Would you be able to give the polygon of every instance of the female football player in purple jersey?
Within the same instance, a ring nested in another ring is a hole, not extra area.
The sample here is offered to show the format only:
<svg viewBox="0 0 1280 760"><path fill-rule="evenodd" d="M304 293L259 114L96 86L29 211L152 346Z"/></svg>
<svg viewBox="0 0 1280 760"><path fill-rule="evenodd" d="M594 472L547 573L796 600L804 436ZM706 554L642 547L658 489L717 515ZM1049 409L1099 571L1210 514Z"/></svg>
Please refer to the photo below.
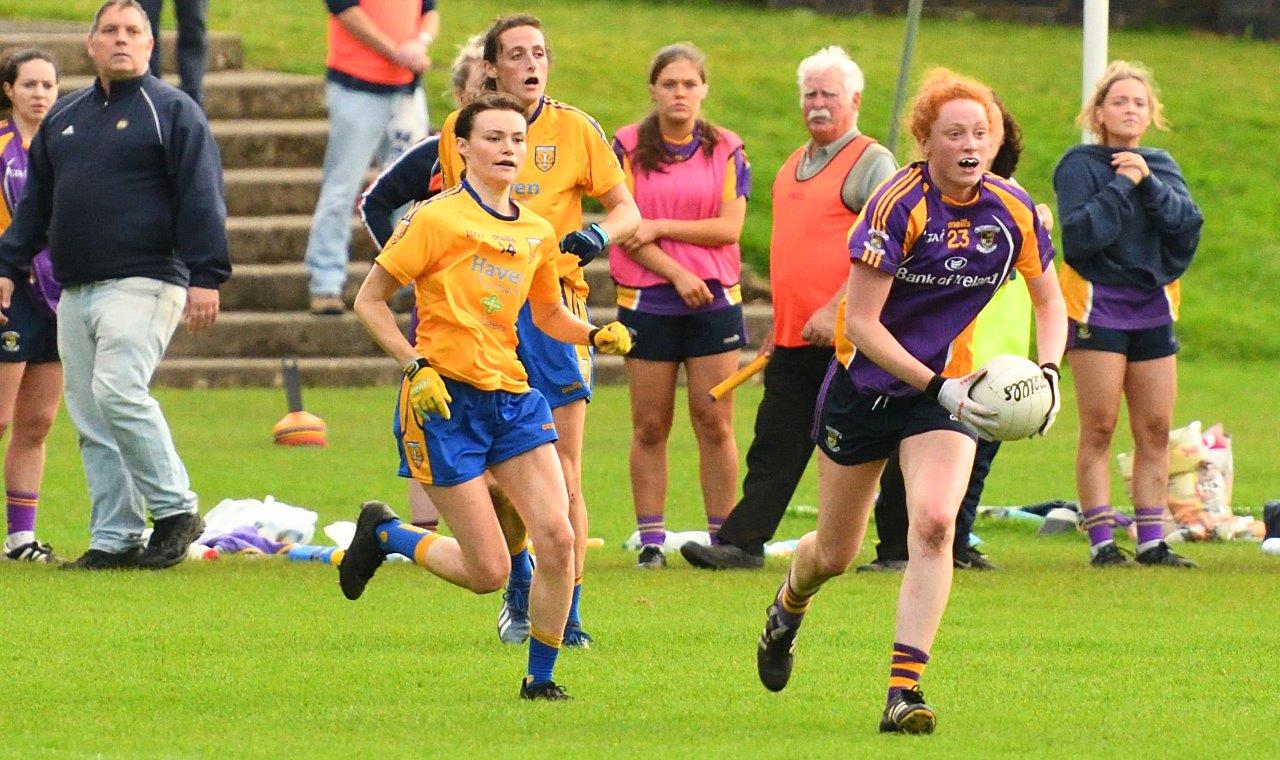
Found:
<svg viewBox="0 0 1280 760"><path fill-rule="evenodd" d="M12 429L4 464L4 476L8 532L3 549L4 559L46 562L53 560L52 549L35 538L36 512L45 463L45 441L55 418L63 383L57 349L54 311L60 290L54 278L48 249L36 255L28 286L15 288L9 307L0 314L0 436ZM59 74L53 58L45 52L32 50L17 52L0 62L0 196L0 233L9 226L26 184L29 142L58 97Z"/></svg>
<svg viewBox="0 0 1280 760"><path fill-rule="evenodd" d="M1167 500L1168 440L1176 392L1176 353L1179 346L1173 330L1179 307L1179 280L1195 255L1203 219L1174 160L1164 150L1140 146L1148 127L1166 128L1151 72L1141 65L1115 60L1104 73L1077 120L1100 141L1068 149L1054 173L1064 252L1062 283L1070 318L1069 343L1080 425L1076 467L1078 494L1091 544L1092 565L1101 567L1133 564L1111 538L1115 517L1111 504L1110 447L1122 394L1127 401L1135 448L1132 489L1138 528L1136 561L1149 565L1195 567L1195 563L1170 551L1163 539L1162 520Z"/></svg>
<svg viewBox="0 0 1280 760"><path fill-rule="evenodd" d="M1038 357L1055 400L1039 431L1047 431L1057 411L1057 366L1065 344L1066 314L1052 263L1052 243L1024 190L984 170L1002 140L1002 119L989 87L945 70L935 70L925 78L908 121L924 159L901 169L878 188L852 230L848 245L853 262L846 288L842 335L837 336L837 354L820 394L812 432L820 451L818 529L801 538L788 575L771 606L757 649L758 673L767 689L784 689L790 675L794 640L811 599L826 581L846 571L860 547L885 459L897 448L905 483L909 518L909 559L900 590L888 692L880 727L881 732L930 733L937 719L917 688L950 593L954 520L966 487L978 437L991 437L995 412L970 400L967 391L982 375L973 371L966 329L1015 267L1027 283L1035 315Z"/></svg>

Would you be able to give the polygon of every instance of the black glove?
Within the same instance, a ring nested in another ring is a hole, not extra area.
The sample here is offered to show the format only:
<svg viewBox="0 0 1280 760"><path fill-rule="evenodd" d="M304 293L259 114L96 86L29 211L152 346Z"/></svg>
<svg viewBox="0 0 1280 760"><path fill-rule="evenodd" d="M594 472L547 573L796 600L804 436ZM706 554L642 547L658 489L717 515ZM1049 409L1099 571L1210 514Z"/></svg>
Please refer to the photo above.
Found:
<svg viewBox="0 0 1280 760"><path fill-rule="evenodd" d="M578 256L580 266L585 266L600 254L609 243L610 239L606 231L597 223L593 223L584 229L572 232L565 236L560 242L560 251Z"/></svg>

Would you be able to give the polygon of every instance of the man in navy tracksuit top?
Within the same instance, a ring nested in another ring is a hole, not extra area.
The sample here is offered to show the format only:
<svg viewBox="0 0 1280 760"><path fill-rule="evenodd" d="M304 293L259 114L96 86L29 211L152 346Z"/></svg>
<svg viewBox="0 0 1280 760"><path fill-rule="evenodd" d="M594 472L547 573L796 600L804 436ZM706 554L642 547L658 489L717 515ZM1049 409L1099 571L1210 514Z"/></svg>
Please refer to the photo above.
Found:
<svg viewBox="0 0 1280 760"><path fill-rule="evenodd" d="M32 140L28 185L12 224L0 240L0 307L7 306L16 280L27 276L33 255L47 243L52 252L54 276L65 286L58 310L58 341L65 372L67 409L77 429L92 504L90 549L72 565L87 569L142 567L160 569L179 563L203 526L185 468L174 447L169 428L147 386L181 318L193 333L212 324L218 312L218 287L230 276L220 156L202 111L189 97L146 72L154 40L149 21L136 0L107 0L98 12L86 44L98 74L93 85L58 102ZM152 537L143 548L144 504L155 522Z"/></svg>

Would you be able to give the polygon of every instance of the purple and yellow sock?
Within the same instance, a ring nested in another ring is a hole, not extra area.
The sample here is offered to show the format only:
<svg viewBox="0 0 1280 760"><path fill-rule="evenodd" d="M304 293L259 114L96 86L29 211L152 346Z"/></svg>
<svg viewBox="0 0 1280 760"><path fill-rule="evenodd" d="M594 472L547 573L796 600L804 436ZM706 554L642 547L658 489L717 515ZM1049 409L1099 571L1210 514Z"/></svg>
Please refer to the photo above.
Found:
<svg viewBox="0 0 1280 760"><path fill-rule="evenodd" d="M711 545L720 545L721 541L718 535L720 529L725 521L725 517L714 517L708 516L707 521L708 529Z"/></svg>
<svg viewBox="0 0 1280 760"><path fill-rule="evenodd" d="M531 583L533 572L532 561L528 549L529 543L527 537L522 537L517 544L508 546L511 559L511 566L508 587L514 587L528 589Z"/></svg>
<svg viewBox="0 0 1280 760"><path fill-rule="evenodd" d="M790 627L798 627L807 611L812 599L812 595L801 595L794 590L790 582L790 573L788 573L787 579L781 587L775 600L775 605L783 622Z"/></svg>
<svg viewBox="0 0 1280 760"><path fill-rule="evenodd" d="M650 545L663 546L666 536L664 514L644 516L637 516L637 525L640 536L641 546Z"/></svg>
<svg viewBox="0 0 1280 760"><path fill-rule="evenodd" d="M7 522L9 534L24 532L34 532L38 500L38 493L6 490Z"/></svg>
<svg viewBox="0 0 1280 760"><path fill-rule="evenodd" d="M1137 551L1141 552L1157 546L1163 538L1163 519L1164 509L1160 507L1139 507L1135 509L1137 532Z"/></svg>
<svg viewBox="0 0 1280 760"><path fill-rule="evenodd" d="M1083 512L1084 526L1088 534L1091 546L1091 554L1095 556L1100 548L1109 543L1113 543L1113 537L1112 533L1115 520L1111 506L1103 505Z"/></svg>
<svg viewBox="0 0 1280 760"><path fill-rule="evenodd" d="M571 604L566 625L581 627L581 622L579 608L579 604L582 582L581 575L575 579L572 595Z"/></svg>
<svg viewBox="0 0 1280 760"><path fill-rule="evenodd" d="M528 678L531 683L541 683L553 680L553 672L555 664L562 642L562 635L551 635L544 632L535 627L531 627L529 643L528 668Z"/></svg>
<svg viewBox="0 0 1280 760"><path fill-rule="evenodd" d="M929 660L929 654L919 649L900 643L894 642L893 649L891 667L886 704L894 698L899 692L918 688L919 683L925 667Z"/></svg>
<svg viewBox="0 0 1280 760"><path fill-rule="evenodd" d="M440 537L438 533L434 533L414 525L397 520L389 520L375 527L379 546L384 552L400 554L410 559L419 566L426 567L425 557L431 544Z"/></svg>

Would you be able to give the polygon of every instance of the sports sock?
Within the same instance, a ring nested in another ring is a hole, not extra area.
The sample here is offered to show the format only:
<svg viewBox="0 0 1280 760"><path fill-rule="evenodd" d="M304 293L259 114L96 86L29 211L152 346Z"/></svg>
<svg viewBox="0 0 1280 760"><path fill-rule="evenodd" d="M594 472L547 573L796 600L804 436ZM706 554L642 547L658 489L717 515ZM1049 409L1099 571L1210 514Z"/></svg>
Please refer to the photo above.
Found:
<svg viewBox="0 0 1280 760"><path fill-rule="evenodd" d="M521 539L519 550L511 552L511 568L508 587L514 587L528 589L532 580L533 568L531 559L528 549L528 539Z"/></svg>
<svg viewBox="0 0 1280 760"><path fill-rule="evenodd" d="M528 666L528 675L532 683L539 683L553 680L553 670L562 642L562 635L549 635L533 626L530 632Z"/></svg>
<svg viewBox="0 0 1280 760"><path fill-rule="evenodd" d="M1137 529L1137 551L1140 553L1158 545L1163 540L1163 517L1164 509L1160 507L1139 507L1135 509Z"/></svg>
<svg viewBox="0 0 1280 760"><path fill-rule="evenodd" d="M637 524L640 535L640 542L642 546L649 545L663 546L666 536L664 514L645 516L637 516Z"/></svg>
<svg viewBox="0 0 1280 760"><path fill-rule="evenodd" d="M439 521L440 520L436 519L435 520L413 521L412 525L426 530L434 532L438 531Z"/></svg>
<svg viewBox="0 0 1280 760"><path fill-rule="evenodd" d="M432 544L440 535L398 520L389 520L376 526L376 534L379 546L384 552L400 554L410 559L419 566L426 567L425 558L427 551Z"/></svg>
<svg viewBox="0 0 1280 760"><path fill-rule="evenodd" d="M1102 547L1113 542L1112 532L1115 520L1112 508L1108 505L1102 505L1084 512L1084 526L1087 531L1091 545L1091 555L1095 556Z"/></svg>
<svg viewBox="0 0 1280 760"><path fill-rule="evenodd" d="M775 600L775 605L783 622L790 627L798 627L802 621L812 600L812 595L801 595L794 591L790 582L790 573L788 573L787 579L781 587Z"/></svg>
<svg viewBox="0 0 1280 760"><path fill-rule="evenodd" d="M925 667L929 660L929 654L919 649L900 643L894 642L886 704L894 698L900 691L917 688Z"/></svg>
<svg viewBox="0 0 1280 760"><path fill-rule="evenodd" d="M38 493L6 490L6 497L8 534L29 533L33 536L31 540L34 540L34 531L38 499Z"/></svg>
<svg viewBox="0 0 1280 760"><path fill-rule="evenodd" d="M581 626L581 622L579 608L579 604L581 589L582 579L579 575L575 580L568 617L566 624L568 626Z"/></svg>
<svg viewBox="0 0 1280 760"><path fill-rule="evenodd" d="M718 536L718 532L725 521L725 517L716 517L708 516L707 521L709 537L712 545L720 545L721 541Z"/></svg>

